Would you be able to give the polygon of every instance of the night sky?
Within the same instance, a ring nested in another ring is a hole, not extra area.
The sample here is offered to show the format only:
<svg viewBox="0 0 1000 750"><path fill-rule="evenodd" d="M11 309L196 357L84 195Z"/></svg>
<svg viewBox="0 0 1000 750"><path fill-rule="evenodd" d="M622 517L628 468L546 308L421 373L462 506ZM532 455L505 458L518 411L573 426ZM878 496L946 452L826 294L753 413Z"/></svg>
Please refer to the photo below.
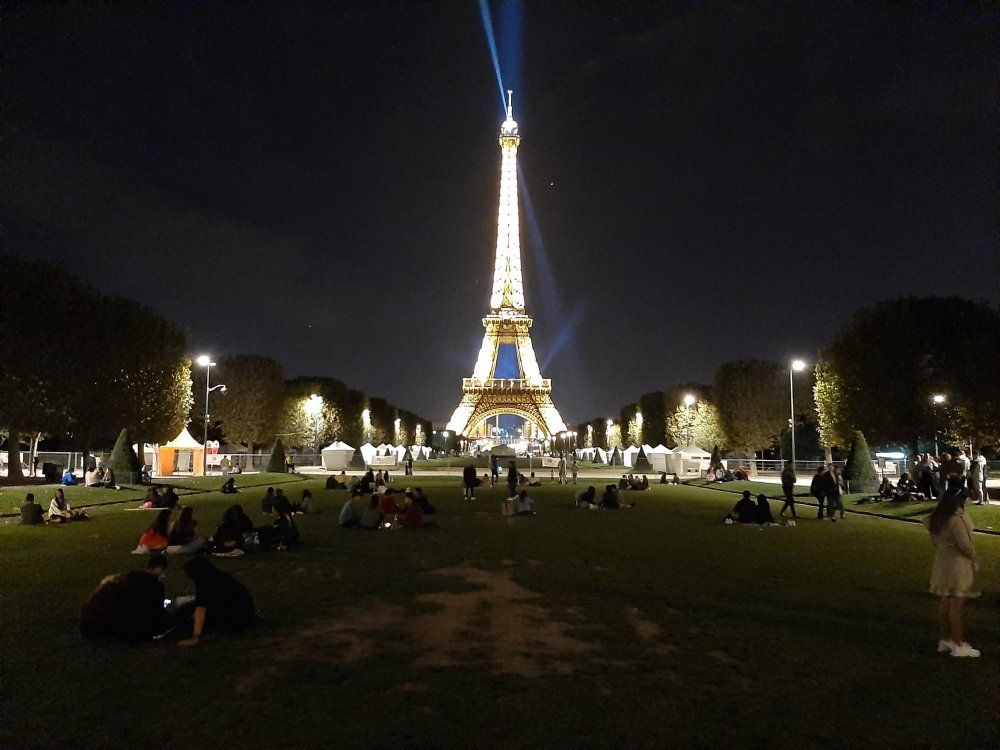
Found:
<svg viewBox="0 0 1000 750"><path fill-rule="evenodd" d="M513 89L522 138L519 161L538 227L533 232L522 192L522 253L536 353L567 423L611 414L643 393L691 380L710 381L718 364L731 358L811 356L857 307L900 295L955 294L997 302L997 16L974 8L867 4L625 5L611 3L492 6L504 84ZM27 256L57 259L102 291L141 300L183 326L196 352L269 354L282 362L287 375L330 375L438 421L447 420L474 365L491 283L499 174L500 95L478 7L473 3L223 4L9 4L3 21L3 249Z"/></svg>

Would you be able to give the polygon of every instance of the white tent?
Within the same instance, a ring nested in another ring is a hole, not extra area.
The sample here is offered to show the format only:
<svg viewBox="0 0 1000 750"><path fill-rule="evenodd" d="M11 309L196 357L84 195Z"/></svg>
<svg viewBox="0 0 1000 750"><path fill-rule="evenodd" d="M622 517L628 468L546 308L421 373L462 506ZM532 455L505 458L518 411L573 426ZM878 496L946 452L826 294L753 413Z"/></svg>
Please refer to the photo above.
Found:
<svg viewBox="0 0 1000 750"><path fill-rule="evenodd" d="M385 443L381 443L375 447L376 452L375 455L380 456L385 455L386 449L388 447Z"/></svg>
<svg viewBox="0 0 1000 750"><path fill-rule="evenodd" d="M372 460L376 454L378 449L369 442L362 445L359 449L366 465L371 465Z"/></svg>
<svg viewBox="0 0 1000 750"><path fill-rule="evenodd" d="M711 457L710 453L695 445L686 445L675 448L667 461L668 471L679 476L690 475L697 475L702 471L707 471Z"/></svg>
<svg viewBox="0 0 1000 750"><path fill-rule="evenodd" d="M408 450L404 445L401 444L395 447L395 453L398 461L404 461Z"/></svg>
<svg viewBox="0 0 1000 750"><path fill-rule="evenodd" d="M622 452L623 465L626 467L632 467L635 461L635 457L639 452L639 448L633 445L624 449Z"/></svg>
<svg viewBox="0 0 1000 750"><path fill-rule="evenodd" d="M661 444L656 446L645 451L649 461L655 472L666 472L671 470L668 467L668 461L673 452Z"/></svg>
<svg viewBox="0 0 1000 750"><path fill-rule="evenodd" d="M422 459L422 453L421 446L416 445L412 445L409 449L409 453L414 461Z"/></svg>
<svg viewBox="0 0 1000 750"><path fill-rule="evenodd" d="M321 450L323 468L328 471L333 470L343 470L347 468L355 450L356 449L339 440L332 443Z"/></svg>

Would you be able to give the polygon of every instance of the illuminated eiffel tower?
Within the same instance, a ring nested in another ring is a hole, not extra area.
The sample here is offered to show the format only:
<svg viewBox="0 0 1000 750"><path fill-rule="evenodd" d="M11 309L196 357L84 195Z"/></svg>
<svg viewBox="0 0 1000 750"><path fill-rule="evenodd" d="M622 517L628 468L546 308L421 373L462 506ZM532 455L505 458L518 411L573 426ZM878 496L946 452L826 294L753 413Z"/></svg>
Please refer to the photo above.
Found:
<svg viewBox="0 0 1000 750"><path fill-rule="evenodd" d="M520 139L512 108L512 92L508 91L506 118L500 129L499 141L502 154L497 241L494 274L488 314L483 319L485 333L472 377L463 379L463 397L445 428L455 434L472 438L489 436L489 418L512 414L525 419L524 438L544 439L566 430L566 426L551 398L551 381L541 376L530 338L531 316L526 316L521 267L516 155ZM520 378L496 378L497 359L501 343L515 346Z"/></svg>

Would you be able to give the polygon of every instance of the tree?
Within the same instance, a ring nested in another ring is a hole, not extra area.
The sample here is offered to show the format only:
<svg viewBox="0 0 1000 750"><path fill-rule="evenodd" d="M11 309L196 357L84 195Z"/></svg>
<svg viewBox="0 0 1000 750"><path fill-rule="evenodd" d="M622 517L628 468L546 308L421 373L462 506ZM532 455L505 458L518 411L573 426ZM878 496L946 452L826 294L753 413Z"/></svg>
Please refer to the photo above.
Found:
<svg viewBox="0 0 1000 750"><path fill-rule="evenodd" d="M127 484L134 484L140 481L143 463L138 457L129 438L127 429L122 429L110 456L107 465L114 471L119 482Z"/></svg>
<svg viewBox="0 0 1000 750"><path fill-rule="evenodd" d="M821 356L823 366L817 374L817 404L824 441L842 440L859 429L875 443L906 442L915 449L920 439L930 440L938 431L956 442L983 442L1000 438L1000 388L996 388L996 374L1000 369L1000 312L982 304L955 297L949 298L901 298L880 303L856 312ZM931 401L934 393L946 396L946 409L940 409Z"/></svg>
<svg viewBox="0 0 1000 750"><path fill-rule="evenodd" d="M623 465L623 461L621 453L618 446L615 446L612 451L608 458L608 466L619 466Z"/></svg>
<svg viewBox="0 0 1000 750"><path fill-rule="evenodd" d="M861 431L855 431L846 463L842 473L843 479L849 482L850 492L873 492L878 488L879 480L873 464L867 442Z"/></svg>
<svg viewBox="0 0 1000 750"><path fill-rule="evenodd" d="M738 360L722 364L717 371L713 390L722 428L730 447L754 452L769 448L775 444L788 419L788 409L787 374L785 368L773 362L758 360Z"/></svg>
<svg viewBox="0 0 1000 750"><path fill-rule="evenodd" d="M269 357L250 355L240 355L221 358L213 377L218 383L227 385L225 394L215 396L212 409L227 440L248 445L248 452L252 453L254 443L266 443L273 439L280 428L286 401L286 386L281 365Z"/></svg>
<svg viewBox="0 0 1000 750"><path fill-rule="evenodd" d="M712 449L709 468L709 476L717 469L723 468L723 465L721 457L721 452L719 447L716 443Z"/></svg>
<svg viewBox="0 0 1000 750"><path fill-rule="evenodd" d="M678 407L670 416L667 421L667 440L674 447L688 443L688 433L690 433L690 442L697 446L722 445L726 444L719 422L718 412L715 406L708 401L699 400L689 408L683 405Z"/></svg>
<svg viewBox="0 0 1000 750"><path fill-rule="evenodd" d="M640 433L639 447L644 444L654 446L663 442L666 434L666 423L668 412L664 392L656 391L641 396L638 403L639 409L643 417Z"/></svg>
<svg viewBox="0 0 1000 750"><path fill-rule="evenodd" d="M281 440L279 437L275 442L267 463L266 471L274 473L282 473L286 472L285 458L286 459L284 448Z"/></svg>

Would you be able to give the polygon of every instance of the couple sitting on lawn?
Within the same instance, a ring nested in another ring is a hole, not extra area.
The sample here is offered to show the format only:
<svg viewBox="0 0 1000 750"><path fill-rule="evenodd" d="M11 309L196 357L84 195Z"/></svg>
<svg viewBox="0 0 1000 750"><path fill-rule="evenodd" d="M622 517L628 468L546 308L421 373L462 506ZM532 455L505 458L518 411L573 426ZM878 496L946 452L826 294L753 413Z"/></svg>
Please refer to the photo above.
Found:
<svg viewBox="0 0 1000 750"><path fill-rule="evenodd" d="M585 490L576 494L574 498L576 507L586 509L601 509L616 510L622 507L621 497L617 486L613 484L608 484L599 502L596 499L596 487L590 486ZM623 506L629 508L634 508L637 504L633 502Z"/></svg>
<svg viewBox="0 0 1000 750"><path fill-rule="evenodd" d="M739 524L772 524L776 523L772 515L767 497L763 494L758 494L755 502L749 490L744 490L740 499L734 507L732 513L726 515L726 522L731 523L734 517Z"/></svg>

